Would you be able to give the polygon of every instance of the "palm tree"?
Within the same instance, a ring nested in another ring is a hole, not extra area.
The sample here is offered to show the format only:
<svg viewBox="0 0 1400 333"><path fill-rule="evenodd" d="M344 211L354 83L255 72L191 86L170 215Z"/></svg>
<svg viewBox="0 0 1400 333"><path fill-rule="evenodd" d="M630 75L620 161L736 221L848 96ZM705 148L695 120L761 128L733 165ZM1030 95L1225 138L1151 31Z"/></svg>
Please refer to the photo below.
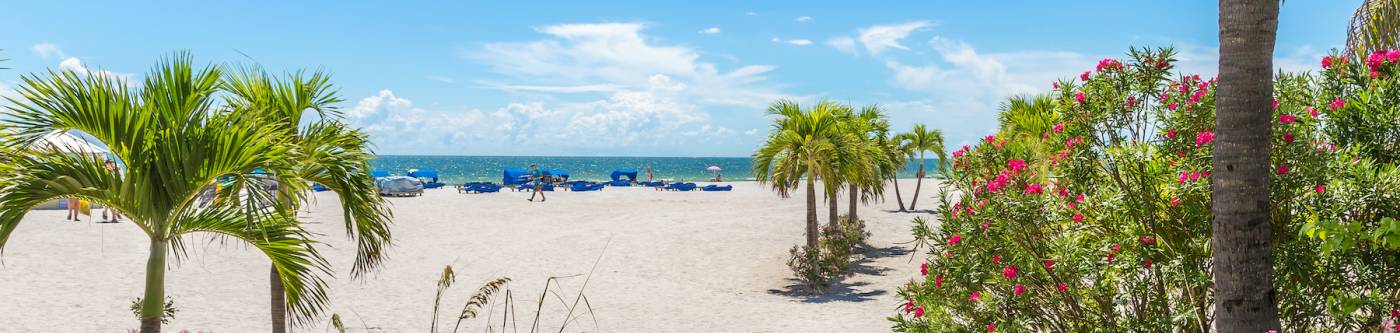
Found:
<svg viewBox="0 0 1400 333"><path fill-rule="evenodd" d="M1272 252L1269 208L1271 132L1272 62L1279 12L1279 0L1221 0L1219 10L1220 48L1218 89L1216 95L1217 110L1212 182L1212 255L1215 286L1215 327L1222 332L1262 332L1281 329L1276 294L1272 286Z"/></svg>
<svg viewBox="0 0 1400 333"><path fill-rule="evenodd" d="M833 112L837 109L832 102L823 101L804 111L797 102L784 99L771 103L766 113L776 116L767 139L754 154L753 173L760 184L771 183L773 189L786 199L805 180L807 210L806 225L807 248L815 249L818 245L818 227L816 207L816 179L832 179L837 173L836 167L841 157L850 155L838 153L843 139L838 116Z"/></svg>
<svg viewBox="0 0 1400 333"><path fill-rule="evenodd" d="M333 90L327 73L318 71L308 75L302 72L288 74L284 80L279 80L257 67L244 67L224 78L224 84L230 94L225 102L238 110L263 116L264 120L284 130L283 136L302 153L293 163L292 177L324 185L339 197L344 212L346 235L357 242L356 260L351 272L355 279L374 269L382 262L391 240L389 229L391 214L383 199L368 189L374 188L373 179L367 173L372 156L367 135L339 121L340 112L331 105L342 101ZM273 333L285 333L287 325L283 285L274 266L270 270L270 298ZM304 193L284 193L279 201L287 211L296 212L305 202L294 198L307 198ZM311 119L309 111L314 111L315 117Z"/></svg>
<svg viewBox="0 0 1400 333"><path fill-rule="evenodd" d="M846 123L848 131L854 140L853 154L859 165L849 170L851 173L846 178L849 199L848 220L853 221L858 220L858 201L867 202L883 196L885 176L893 168L893 164L886 155L882 140L888 133L888 120L878 106L873 105L864 107Z"/></svg>
<svg viewBox="0 0 1400 333"><path fill-rule="evenodd" d="M943 136L941 130L935 129L929 130L922 124L916 124L910 132L900 135L897 140L902 141L907 141L913 151L917 152L919 166L916 176L917 179L915 192L909 207L910 210L916 210L916 204L921 188L922 180L925 176L925 152L933 152L938 159L938 167L940 172L946 172L946 155Z"/></svg>
<svg viewBox="0 0 1400 333"><path fill-rule="evenodd" d="M83 75L71 71L49 72L51 77L26 76L19 88L19 100L11 99L11 117L1 119L14 134L8 145L25 148L43 135L74 130L85 133L106 145L117 162L126 168L122 175L106 171L101 157L79 154L14 154L0 174L0 249L32 206L58 198L75 198L96 202L120 211L148 236L150 253L146 268L145 292L140 305L141 332L159 332L164 308L164 278L167 260L183 258L186 240L200 233L246 242L269 257L283 282L293 316L306 321L321 313L327 302L322 276L328 272L327 262L313 249L314 241L282 212L246 210L236 203L246 196L251 200L258 191L218 190L211 202L200 199L222 178L233 178L239 187L257 183L254 170L265 170L284 186L305 188L284 175L295 174L296 147L284 144L281 137L267 130L276 126L246 113L231 112L216 101L222 70L216 66L196 67L188 54L180 53L158 64L137 89L109 76Z"/></svg>
<svg viewBox="0 0 1400 333"><path fill-rule="evenodd" d="M905 168L909 158L914 155L913 147L900 135L893 134L887 127L882 134L877 138L878 145L881 146L885 153L887 164L882 171L884 178L889 180L893 184L900 213L908 211L903 203L899 187L898 176L899 172Z"/></svg>
<svg viewBox="0 0 1400 333"><path fill-rule="evenodd" d="M1354 57L1366 57L1373 51L1400 48L1400 0L1366 0L1358 8L1351 19L1347 39L1347 52Z"/></svg>

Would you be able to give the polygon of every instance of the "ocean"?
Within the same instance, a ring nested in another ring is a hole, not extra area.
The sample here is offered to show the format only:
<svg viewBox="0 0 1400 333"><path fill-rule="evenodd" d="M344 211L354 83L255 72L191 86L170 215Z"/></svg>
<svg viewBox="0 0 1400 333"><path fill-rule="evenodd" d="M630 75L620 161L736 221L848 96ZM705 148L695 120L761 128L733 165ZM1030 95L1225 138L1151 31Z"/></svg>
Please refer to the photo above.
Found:
<svg viewBox="0 0 1400 333"><path fill-rule="evenodd" d="M490 181L500 183L504 168L526 168L533 163L544 169L563 169L569 171L571 179L586 180L608 180L613 169L635 169L639 171L639 178L645 178L645 167L650 166L656 179L669 180L704 181L714 177L714 172L706 170L710 166L719 166L726 181L753 181L754 177L751 172L752 159L747 157L572 157L550 156L467 156L381 155L371 162L374 168L387 170L393 175L405 175L408 169L435 169L439 174L440 181L451 184L472 181ZM917 163L910 162L901 174L900 178L912 178L917 170ZM928 172L932 174L936 159L927 159Z"/></svg>

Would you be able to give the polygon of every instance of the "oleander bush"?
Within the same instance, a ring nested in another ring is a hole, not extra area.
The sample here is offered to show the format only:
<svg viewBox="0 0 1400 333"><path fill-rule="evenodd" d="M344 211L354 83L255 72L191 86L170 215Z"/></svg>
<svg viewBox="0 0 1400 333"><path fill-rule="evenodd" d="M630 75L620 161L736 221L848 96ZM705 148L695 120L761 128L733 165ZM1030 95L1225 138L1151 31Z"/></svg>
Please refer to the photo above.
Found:
<svg viewBox="0 0 1400 333"><path fill-rule="evenodd" d="M865 230L865 221L858 219L851 219L844 215L838 217L838 224L822 226L819 236L819 246L815 249L806 246L796 245L790 249L789 267L800 281L815 293L821 294L836 280L846 275L849 267L860 248L864 245L870 234Z"/></svg>
<svg viewBox="0 0 1400 333"><path fill-rule="evenodd" d="M923 277L898 291L905 303L891 321L898 332L1046 331L1063 332L1207 332L1212 330L1211 185L1215 79L1173 73L1173 49L1130 49L1127 59L1107 59L1071 80L1055 81L1047 94L1009 99L999 116L999 131L976 144L956 150L937 214L943 222L933 226L916 218L913 234L928 256L920 265ZM1271 198L1276 289L1286 332L1380 331L1382 321L1400 307L1400 205L1400 170L1396 169L1400 128L1397 51L1380 51L1363 62L1328 56L1320 73L1278 74L1275 85Z"/></svg>

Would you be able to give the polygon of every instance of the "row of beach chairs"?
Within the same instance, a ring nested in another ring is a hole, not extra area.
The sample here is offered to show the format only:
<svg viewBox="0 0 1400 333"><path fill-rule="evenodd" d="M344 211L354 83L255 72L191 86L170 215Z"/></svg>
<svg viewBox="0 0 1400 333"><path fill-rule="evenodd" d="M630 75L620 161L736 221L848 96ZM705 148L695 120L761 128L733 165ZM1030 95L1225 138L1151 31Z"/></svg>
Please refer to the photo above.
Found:
<svg viewBox="0 0 1400 333"><path fill-rule="evenodd" d="M623 185L617 184L618 182L604 182L596 183L584 181L570 181L552 184L545 184L540 189L544 191L554 191L558 188L579 192L599 191L608 186L622 187L627 186L633 186L631 182L621 182ZM701 187L694 183L667 183L657 181L653 182L637 182L635 186L642 186L655 188L659 190L676 191L729 191L733 190L733 185L708 185ZM497 184L488 182L470 182L456 187L459 193L493 193L498 192L502 189L507 188ZM515 191L533 191L533 184L521 184L510 188Z"/></svg>

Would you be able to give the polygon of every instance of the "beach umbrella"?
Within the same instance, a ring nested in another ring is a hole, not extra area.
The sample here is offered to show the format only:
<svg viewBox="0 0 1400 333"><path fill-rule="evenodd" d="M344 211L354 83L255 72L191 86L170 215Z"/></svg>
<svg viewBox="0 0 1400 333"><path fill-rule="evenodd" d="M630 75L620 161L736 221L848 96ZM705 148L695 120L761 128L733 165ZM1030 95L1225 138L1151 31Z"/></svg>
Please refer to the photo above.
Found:
<svg viewBox="0 0 1400 333"><path fill-rule="evenodd" d="M708 171L712 171L716 172L721 171L721 168L717 166L712 165L707 168Z"/></svg>

